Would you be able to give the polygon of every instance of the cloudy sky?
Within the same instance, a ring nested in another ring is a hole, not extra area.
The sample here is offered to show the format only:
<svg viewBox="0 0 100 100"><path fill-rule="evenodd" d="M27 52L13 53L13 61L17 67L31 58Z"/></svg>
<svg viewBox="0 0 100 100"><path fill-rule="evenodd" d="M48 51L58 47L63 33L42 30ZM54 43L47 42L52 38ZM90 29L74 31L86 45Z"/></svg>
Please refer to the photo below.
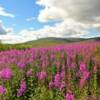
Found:
<svg viewBox="0 0 100 100"><path fill-rule="evenodd" d="M49 37L60 37L64 38L73 37L84 37L86 38L91 37L95 37L100 36L100 0L0 0L0 41L1 39L3 43L20 43L28 41L33 40L40 38Z"/></svg>

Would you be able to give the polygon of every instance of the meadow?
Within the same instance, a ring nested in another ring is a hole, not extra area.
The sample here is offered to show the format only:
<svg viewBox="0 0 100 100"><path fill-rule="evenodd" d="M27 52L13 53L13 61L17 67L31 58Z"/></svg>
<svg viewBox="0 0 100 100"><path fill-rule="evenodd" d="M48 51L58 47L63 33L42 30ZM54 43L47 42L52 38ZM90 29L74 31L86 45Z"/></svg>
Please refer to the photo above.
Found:
<svg viewBox="0 0 100 100"><path fill-rule="evenodd" d="M46 46L42 47L36 47L28 46L30 47L20 45L20 47L16 45L16 48L8 46L1 45L0 48L0 100L100 100L100 42L93 41L91 42L82 42L63 44L64 43L57 45L52 45L52 42L47 48Z"/></svg>

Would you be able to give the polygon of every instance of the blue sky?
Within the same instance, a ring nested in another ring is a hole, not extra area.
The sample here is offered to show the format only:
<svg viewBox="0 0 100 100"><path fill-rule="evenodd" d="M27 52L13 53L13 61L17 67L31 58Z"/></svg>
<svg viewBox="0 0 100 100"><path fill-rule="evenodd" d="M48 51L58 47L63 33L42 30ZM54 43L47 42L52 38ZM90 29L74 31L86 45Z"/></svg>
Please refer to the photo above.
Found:
<svg viewBox="0 0 100 100"><path fill-rule="evenodd" d="M31 28L29 27L37 28L41 28L43 25L43 23L39 23L36 19L29 22L26 21L27 18L36 17L38 16L39 11L42 7L39 6L34 3L37 1L33 0L7 0L9 1L4 0L0 0L0 6L4 7L6 10L7 11L13 14L14 14L15 17L14 18L10 18L2 16L0 16L0 19L4 21L2 22L6 25L4 26L10 27L14 27L14 31L18 32L19 31L22 29Z"/></svg>
<svg viewBox="0 0 100 100"><path fill-rule="evenodd" d="M17 35L25 40L25 36L28 37L28 41L31 40L30 37L37 37L39 34L40 38L45 37L87 37L93 37L100 36L99 28L100 23L97 23L97 18L98 20L100 16L99 12L100 8L95 8L100 4L99 0L96 0L94 4L94 2L91 2L91 7L88 6L90 6L89 2L91 1L89 0L84 0L84 2L81 2L81 0L78 0L78 2L76 2L72 0L69 2L67 0L63 0L58 2L57 0L0 0L0 10L1 8L0 15L0 20L1 24L0 29L4 31L2 32L5 32L4 36L5 38L8 37L9 34ZM14 29L10 33L6 31L10 28ZM94 12L98 12L98 16L96 13ZM27 36L29 35L27 34L31 34L31 36ZM23 31L24 33L24 38L23 36ZM84 7L84 10L81 8ZM93 20L91 19L94 18ZM1 38L1 34L0 36Z"/></svg>
<svg viewBox="0 0 100 100"><path fill-rule="evenodd" d="M0 0L0 6L5 8L6 10L7 11L11 13L15 16L14 18L10 18L2 16L0 16L0 19L3 20L4 25L7 27L13 27L15 32L17 33L18 32L22 29L26 29L31 28L37 29L41 28L45 25L47 24L52 25L56 22L54 22L42 23L37 20L37 16L39 15L39 11L44 8L42 7L44 6L40 6L36 4L36 0L10 0L8 1L4 0ZM26 20L29 18L34 18L34 20L28 21Z"/></svg>

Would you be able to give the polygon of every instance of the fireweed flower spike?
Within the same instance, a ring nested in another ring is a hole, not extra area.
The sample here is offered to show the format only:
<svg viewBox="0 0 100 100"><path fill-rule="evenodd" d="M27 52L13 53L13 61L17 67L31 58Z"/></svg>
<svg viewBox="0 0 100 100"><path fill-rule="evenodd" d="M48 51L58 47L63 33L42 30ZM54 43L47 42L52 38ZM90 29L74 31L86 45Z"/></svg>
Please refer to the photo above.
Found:
<svg viewBox="0 0 100 100"><path fill-rule="evenodd" d="M66 99L64 100L76 100L74 98L74 94L70 93L67 93L66 95Z"/></svg>
<svg viewBox="0 0 100 100"><path fill-rule="evenodd" d="M86 64L82 63L80 65L80 71L82 72L86 70Z"/></svg>
<svg viewBox="0 0 100 100"><path fill-rule="evenodd" d="M20 69L24 69L25 68L25 64L20 62L17 64Z"/></svg>
<svg viewBox="0 0 100 100"><path fill-rule="evenodd" d="M27 77L29 77L33 75L32 69L30 69L27 73Z"/></svg>
<svg viewBox="0 0 100 100"><path fill-rule="evenodd" d="M5 94L6 92L6 88L2 86L0 86L0 94Z"/></svg>
<svg viewBox="0 0 100 100"><path fill-rule="evenodd" d="M49 83L49 89L52 89L54 87L54 83L55 82L51 81Z"/></svg>
<svg viewBox="0 0 100 100"><path fill-rule="evenodd" d="M40 80L44 80L46 78L47 74L45 71L40 71L42 72L38 72L37 75L38 79Z"/></svg>
<svg viewBox="0 0 100 100"><path fill-rule="evenodd" d="M55 87L59 87L61 85L60 78L61 77L59 73L57 73L54 78L54 83Z"/></svg>
<svg viewBox="0 0 100 100"><path fill-rule="evenodd" d="M0 72L0 78L3 79L10 79L11 78L13 74L12 75L12 70L9 68L4 68L6 69L2 69Z"/></svg>
<svg viewBox="0 0 100 100"><path fill-rule="evenodd" d="M66 82L62 82L60 86L60 90L64 89L66 84L64 83Z"/></svg>
<svg viewBox="0 0 100 100"><path fill-rule="evenodd" d="M26 91L26 86L27 88L25 80L22 80L20 84L20 88L18 90L17 95L18 97L22 96L25 91Z"/></svg>
<svg viewBox="0 0 100 100"><path fill-rule="evenodd" d="M80 86L81 88L85 85L86 81L89 77L90 76L90 72L86 71L84 71L82 76L80 80Z"/></svg>
<svg viewBox="0 0 100 100"><path fill-rule="evenodd" d="M97 71L97 66L95 65L93 69L94 73L98 72Z"/></svg>

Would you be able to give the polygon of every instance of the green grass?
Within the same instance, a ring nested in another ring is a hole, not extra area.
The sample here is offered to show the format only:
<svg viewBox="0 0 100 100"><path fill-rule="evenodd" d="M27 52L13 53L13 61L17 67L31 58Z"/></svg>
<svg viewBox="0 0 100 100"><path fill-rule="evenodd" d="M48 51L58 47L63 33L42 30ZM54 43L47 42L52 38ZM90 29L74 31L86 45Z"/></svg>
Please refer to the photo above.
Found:
<svg viewBox="0 0 100 100"><path fill-rule="evenodd" d="M49 40L37 40L39 41L34 41L26 43L18 44L0 44L0 50L4 50L15 49L22 49L36 47L44 47L57 45L64 44L68 42L61 41Z"/></svg>

